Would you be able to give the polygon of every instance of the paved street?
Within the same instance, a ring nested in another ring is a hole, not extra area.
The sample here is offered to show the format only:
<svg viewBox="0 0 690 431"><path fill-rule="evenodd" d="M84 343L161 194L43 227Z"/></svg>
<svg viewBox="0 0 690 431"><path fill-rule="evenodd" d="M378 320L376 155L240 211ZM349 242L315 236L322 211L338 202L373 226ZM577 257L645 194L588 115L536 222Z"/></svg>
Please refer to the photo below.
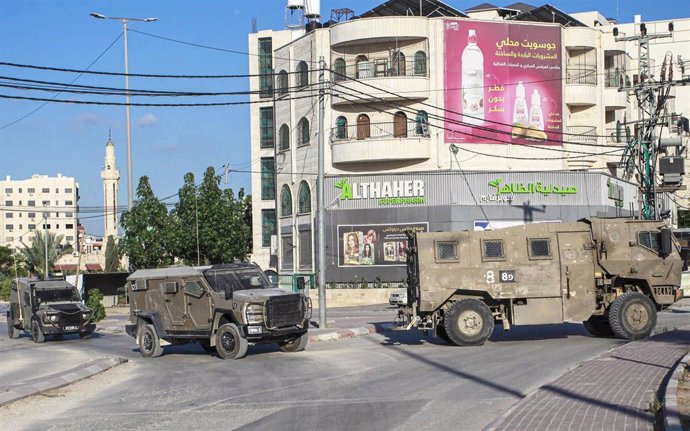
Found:
<svg viewBox="0 0 690 431"><path fill-rule="evenodd" d="M624 343L619 340L591 338L580 324L515 328L507 334L497 329L493 341L476 348L453 347L424 336L419 332L394 332L310 345L304 353L287 354L270 345L253 347L245 360L224 361L206 354L196 345L167 347L164 357L148 360L140 357L133 339L122 334L104 333L86 341L75 338L36 345L26 337L8 341L3 330L0 342L0 360L18 360L23 350L30 351L29 364L44 364L51 359L60 358L59 363L77 361L84 357L123 356L130 362L87 380L41 396L35 396L0 408L4 429L85 429L212 428L264 430L274 429L327 430L338 429L427 430L450 429L479 430L489 424L517 401L581 363ZM690 314L663 312L659 319L659 328L690 324ZM380 306L359 313L358 319L392 317L395 310ZM19 374L3 373L0 385ZM27 372L27 378L36 377L40 371Z"/></svg>

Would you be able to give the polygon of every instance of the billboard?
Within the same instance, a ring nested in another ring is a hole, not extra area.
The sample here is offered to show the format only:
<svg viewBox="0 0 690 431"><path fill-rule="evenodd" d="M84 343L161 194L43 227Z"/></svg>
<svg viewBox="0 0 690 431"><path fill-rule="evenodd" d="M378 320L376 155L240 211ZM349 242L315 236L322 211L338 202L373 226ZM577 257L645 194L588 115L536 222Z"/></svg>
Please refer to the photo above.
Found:
<svg viewBox="0 0 690 431"><path fill-rule="evenodd" d="M406 264L407 250L408 243L406 231L424 232L428 231L428 223L401 223L358 225L337 225L338 241L338 267L383 266L398 266Z"/></svg>
<svg viewBox="0 0 690 431"><path fill-rule="evenodd" d="M561 31L559 26L529 25L486 22L444 20L445 69L444 73L445 115L445 143L476 143L560 145L562 140L562 58Z"/></svg>

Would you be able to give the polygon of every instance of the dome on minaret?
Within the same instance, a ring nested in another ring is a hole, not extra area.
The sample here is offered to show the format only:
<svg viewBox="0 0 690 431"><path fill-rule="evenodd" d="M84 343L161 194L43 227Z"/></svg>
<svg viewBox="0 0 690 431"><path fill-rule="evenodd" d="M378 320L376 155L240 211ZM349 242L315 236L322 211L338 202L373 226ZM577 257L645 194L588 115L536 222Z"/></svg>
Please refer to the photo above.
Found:
<svg viewBox="0 0 690 431"><path fill-rule="evenodd" d="M113 143L111 138L109 137L108 141L106 145L106 147L110 146L114 147L114 143Z"/></svg>

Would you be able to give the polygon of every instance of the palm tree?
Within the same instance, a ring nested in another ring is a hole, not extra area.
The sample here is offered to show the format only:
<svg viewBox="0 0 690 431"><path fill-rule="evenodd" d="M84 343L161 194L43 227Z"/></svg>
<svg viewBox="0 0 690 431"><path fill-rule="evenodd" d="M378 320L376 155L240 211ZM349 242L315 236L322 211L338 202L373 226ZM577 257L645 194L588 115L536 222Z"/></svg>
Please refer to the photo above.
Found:
<svg viewBox="0 0 690 431"><path fill-rule="evenodd" d="M19 250L20 254L24 259L26 267L32 275L38 275L43 278L47 278L45 273L45 255L46 251L45 244L45 236L39 231L34 231L34 239L30 246L20 241L24 248ZM63 255L71 252L71 246L59 247L64 235L48 232L47 238L48 252L48 264L49 268L53 266L56 260Z"/></svg>

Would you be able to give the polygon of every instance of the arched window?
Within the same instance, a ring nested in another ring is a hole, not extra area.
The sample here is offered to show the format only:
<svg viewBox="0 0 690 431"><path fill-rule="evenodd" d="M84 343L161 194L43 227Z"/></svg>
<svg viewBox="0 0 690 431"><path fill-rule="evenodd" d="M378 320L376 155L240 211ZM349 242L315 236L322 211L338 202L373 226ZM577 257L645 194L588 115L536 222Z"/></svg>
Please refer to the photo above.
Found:
<svg viewBox="0 0 690 431"><path fill-rule="evenodd" d="M300 61L297 66L297 87L303 87L309 85L308 67L307 63L304 61Z"/></svg>
<svg viewBox="0 0 690 431"><path fill-rule="evenodd" d="M370 121L369 117L365 114L360 114L357 119L357 139L360 140L369 138L371 135L370 125Z"/></svg>
<svg viewBox="0 0 690 431"><path fill-rule="evenodd" d="M282 124L279 130L279 151L290 150L290 137L289 128L286 124Z"/></svg>
<svg viewBox="0 0 690 431"><path fill-rule="evenodd" d="M426 53L422 51L415 52L414 61L414 72L415 76L427 76L427 64Z"/></svg>
<svg viewBox="0 0 690 431"><path fill-rule="evenodd" d="M344 140L347 139L348 135L348 128L347 119L343 116L339 116L336 120L336 139L340 140Z"/></svg>
<svg viewBox="0 0 690 431"><path fill-rule="evenodd" d="M287 94L288 90L288 75L286 71L282 70L278 73L277 78L277 86L276 84L278 94L281 95Z"/></svg>
<svg viewBox="0 0 690 431"><path fill-rule="evenodd" d="M305 181L301 181L298 192L298 214L307 214L311 212L311 194L309 184Z"/></svg>
<svg viewBox="0 0 690 431"><path fill-rule="evenodd" d="M401 138L407 138L407 118L404 112L398 111L394 116L394 137Z"/></svg>
<svg viewBox="0 0 690 431"><path fill-rule="evenodd" d="M281 216L283 217L292 215L292 199L291 192L289 186L286 184L282 186L280 199L281 207Z"/></svg>
<svg viewBox="0 0 690 431"><path fill-rule="evenodd" d="M405 76L406 72L406 66L405 55L400 51L398 50L393 53L391 76Z"/></svg>
<svg viewBox="0 0 690 431"><path fill-rule="evenodd" d="M346 79L346 64L344 58L337 58L334 62L334 74L333 81L336 82L342 81Z"/></svg>
<svg viewBox="0 0 690 431"><path fill-rule="evenodd" d="M367 57L364 55L360 55L355 58L356 70L356 74L358 79L367 78L373 77L373 65L369 62Z"/></svg>
<svg viewBox="0 0 690 431"><path fill-rule="evenodd" d="M298 123L297 142L298 146L308 145L310 141L310 125L307 119L303 117Z"/></svg>
<svg viewBox="0 0 690 431"><path fill-rule="evenodd" d="M416 113L415 119L415 135L427 137L429 136L428 123L428 115L426 111L421 110Z"/></svg>

